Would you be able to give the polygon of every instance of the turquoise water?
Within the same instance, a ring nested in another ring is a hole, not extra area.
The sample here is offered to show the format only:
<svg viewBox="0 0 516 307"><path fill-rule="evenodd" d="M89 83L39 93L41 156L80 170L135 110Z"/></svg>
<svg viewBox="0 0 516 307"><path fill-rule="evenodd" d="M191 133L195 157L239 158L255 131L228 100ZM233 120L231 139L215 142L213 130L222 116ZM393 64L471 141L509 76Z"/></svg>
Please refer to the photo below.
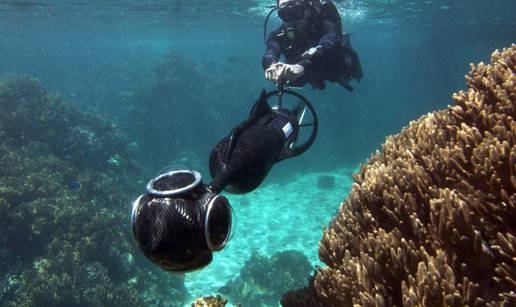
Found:
<svg viewBox="0 0 516 307"><path fill-rule="evenodd" d="M351 169L338 169L330 173L321 173L297 174L286 182L265 184L257 190L244 196L229 196L230 201L234 208L237 219L237 227L232 239L225 250L215 255L214 261L210 266L198 273L194 273L193 276L186 275L186 285L190 292L198 296L213 294L229 280L237 277L240 269L253 253L258 253L262 255L269 255L286 250L294 250L301 251L306 255L313 266L324 265L318 260L316 247L321 237L322 228L336 212L343 197L351 187ZM334 176L338 184L332 189L317 188L318 177L326 175Z"/></svg>
<svg viewBox="0 0 516 307"><path fill-rule="evenodd" d="M241 269L254 252L267 256L286 250L302 251L313 266L320 265L317 255L317 241L352 186L351 173L381 145L386 136L397 132L411 120L452 103L451 93L465 88L464 77L470 64L488 60L491 52L516 42L515 1L335 1L342 15L344 30L352 34L352 44L360 55L365 76L352 93L332 83L323 91L306 88L296 90L310 100L317 110L320 122L318 140L305 154L276 165L266 180L257 190L242 196L227 195L238 219L237 229L227 248L216 254L212 264L202 271L181 277L169 276L147 262L132 243L126 224L131 200L138 196L151 176L167 165L186 165L202 173L205 182L209 182L208 159L212 146L246 116L262 89L271 90L275 87L264 79L260 61L264 50L263 21L271 1L133 1L15 1L0 1L0 75L31 75L49 92L60 94L63 105L75 107L81 114L92 113L118 128L117 136L105 141L99 122L69 115L67 123L71 132L57 124L37 126L30 116L16 117L14 111L0 122L0 210L0 305L66 305L117 304L111 299L77 299L100 284L109 284L111 288L122 287L140 299L135 305L170 306L188 305L197 296L214 294L230 280L238 277ZM109 252L88 255L73 242L90 236L96 249ZM87 220L88 227L73 228L54 216L66 208L69 219ZM26 134L9 133L7 122L10 117L27 127ZM323 175L334 176L336 185L328 189L318 188L317 181ZM31 99L0 96L3 113L9 104ZM37 295L30 291L30 278L46 285ZM56 257L75 253L78 258L70 267ZM183 283L190 296L178 299L177 291L185 291L176 283ZM64 241L70 243L69 254L57 251ZM20 97L39 97L36 93L21 89ZM55 260L64 272L43 265ZM46 111L29 108L35 119ZM67 282L72 290L65 296L63 290ZM72 281L58 282L64 276L73 276ZM279 23L274 14L269 28ZM38 194L38 185L46 187L45 193ZM96 224L106 232L92 231ZM50 189L44 182L57 182Z"/></svg>

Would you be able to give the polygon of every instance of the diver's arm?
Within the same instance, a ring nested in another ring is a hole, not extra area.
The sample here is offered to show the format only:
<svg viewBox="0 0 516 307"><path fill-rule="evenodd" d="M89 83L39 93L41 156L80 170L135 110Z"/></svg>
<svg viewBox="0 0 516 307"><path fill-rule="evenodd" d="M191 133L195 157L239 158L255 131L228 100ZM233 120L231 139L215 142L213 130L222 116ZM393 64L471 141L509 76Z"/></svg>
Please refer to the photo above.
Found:
<svg viewBox="0 0 516 307"><path fill-rule="evenodd" d="M338 27L335 23L328 20L324 20L321 25L323 34L318 42L317 46L305 51L302 56L304 58L298 63L306 69L309 69L315 66L322 64L324 58L329 56L335 52L338 45Z"/></svg>
<svg viewBox="0 0 516 307"><path fill-rule="evenodd" d="M273 64L278 62L280 57L280 44L277 40L270 36L267 41L266 43L267 47L266 46L266 51L262 58L262 66L265 71L268 68Z"/></svg>

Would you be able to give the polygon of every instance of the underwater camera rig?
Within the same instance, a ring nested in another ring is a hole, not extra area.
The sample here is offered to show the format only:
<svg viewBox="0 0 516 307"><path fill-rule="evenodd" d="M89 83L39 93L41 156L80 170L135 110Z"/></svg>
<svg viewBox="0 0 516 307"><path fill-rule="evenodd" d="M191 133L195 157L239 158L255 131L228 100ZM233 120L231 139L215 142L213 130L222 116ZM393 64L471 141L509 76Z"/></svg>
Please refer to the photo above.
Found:
<svg viewBox="0 0 516 307"><path fill-rule="evenodd" d="M264 91L254 105L248 118L242 122L214 146L210 155L209 167L213 180L208 184L204 184L200 174L196 171L184 169L166 169L150 180L146 187L146 192L134 201L131 216L131 229L134 240L147 258L163 269L174 272L185 272L197 270L209 264L212 260L212 253L223 249L230 238L234 225L233 211L227 199L218 193L224 191L240 194L247 193L257 188L269 172L275 163L301 154L308 150L315 140L318 132L318 119L314 108L306 98L299 94L279 86L277 90L269 92Z"/></svg>

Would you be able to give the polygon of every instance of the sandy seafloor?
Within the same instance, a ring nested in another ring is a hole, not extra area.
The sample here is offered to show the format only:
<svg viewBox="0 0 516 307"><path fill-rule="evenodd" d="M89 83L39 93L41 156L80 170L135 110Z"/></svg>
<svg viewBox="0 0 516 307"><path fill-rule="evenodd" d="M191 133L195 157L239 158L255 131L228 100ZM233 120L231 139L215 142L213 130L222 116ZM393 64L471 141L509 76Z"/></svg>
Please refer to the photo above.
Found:
<svg viewBox="0 0 516 307"><path fill-rule="evenodd" d="M188 273L185 277L185 285L193 298L201 296L215 295L218 288L224 286L226 282L238 276L241 268L254 252L269 256L279 251L288 250L297 250L303 252L310 260L313 266L318 265L323 265L318 258L318 243L322 236L323 225L327 225L338 210L341 203L350 191L352 182L351 173L357 170L341 169L328 173L312 173L296 176L289 182L264 184L251 193L244 195L236 195L224 194L229 200L234 210L237 220L236 230L231 240L223 251L215 253L212 263L201 271L193 273ZM335 177L335 186L331 189L318 188L317 184L319 177L324 175L331 175Z"/></svg>

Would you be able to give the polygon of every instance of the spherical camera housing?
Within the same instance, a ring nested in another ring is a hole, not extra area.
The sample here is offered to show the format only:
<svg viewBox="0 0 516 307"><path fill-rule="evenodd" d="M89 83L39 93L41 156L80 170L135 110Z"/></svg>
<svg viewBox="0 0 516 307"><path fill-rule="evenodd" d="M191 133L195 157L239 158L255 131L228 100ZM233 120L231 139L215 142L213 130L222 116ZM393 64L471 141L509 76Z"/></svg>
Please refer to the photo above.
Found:
<svg viewBox="0 0 516 307"><path fill-rule="evenodd" d="M134 202L131 217L131 227L133 238L146 257L162 268L169 271L187 272L201 269L210 263L213 257L212 253L223 249L230 237L233 227L233 218L232 209L227 199L223 196L212 192L206 185L202 183L201 176L198 172L189 170L174 170L161 173L147 183L147 192L137 198Z"/></svg>

